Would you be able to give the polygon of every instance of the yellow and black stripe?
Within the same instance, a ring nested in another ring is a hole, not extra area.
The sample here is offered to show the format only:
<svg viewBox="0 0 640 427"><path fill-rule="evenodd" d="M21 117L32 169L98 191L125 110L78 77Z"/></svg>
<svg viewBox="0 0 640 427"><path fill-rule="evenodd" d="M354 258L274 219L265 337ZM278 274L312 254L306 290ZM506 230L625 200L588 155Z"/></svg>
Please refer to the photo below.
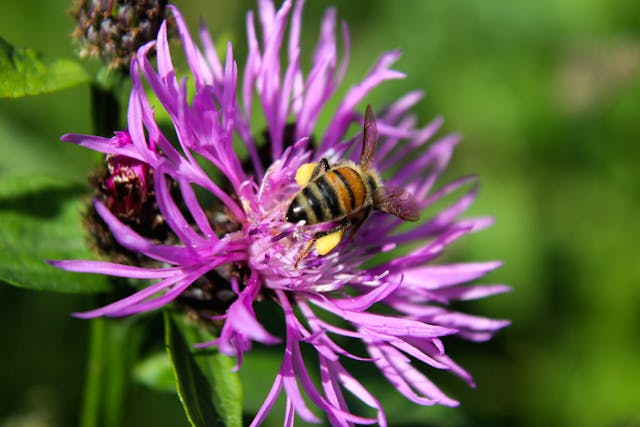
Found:
<svg viewBox="0 0 640 427"><path fill-rule="evenodd" d="M377 185L373 179L366 179L370 176L363 177L359 172L348 166L340 166L330 170L309 182L304 188L297 193L288 210L286 216L287 221L294 222L305 220L307 224L315 224L348 217L364 208L370 211L372 195Z"/></svg>

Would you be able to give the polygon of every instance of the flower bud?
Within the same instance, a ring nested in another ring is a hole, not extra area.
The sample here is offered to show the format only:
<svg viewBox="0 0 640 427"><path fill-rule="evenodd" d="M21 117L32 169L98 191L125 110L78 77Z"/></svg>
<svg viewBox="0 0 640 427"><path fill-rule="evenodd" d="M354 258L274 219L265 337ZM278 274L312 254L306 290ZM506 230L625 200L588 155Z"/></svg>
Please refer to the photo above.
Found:
<svg viewBox="0 0 640 427"><path fill-rule="evenodd" d="M105 155L105 165L88 179L94 189L94 197L100 202L123 223L140 235L155 242L162 243L166 242L173 237L157 205L153 182L153 169L147 164L139 160L122 155ZM115 262L120 262L132 265L147 265L147 260L139 254L133 254L116 242L104 221L97 213L93 203L88 206L85 218L85 226L94 246L99 253ZM125 132L117 132L114 138L124 143L130 143L130 136Z"/></svg>
<svg viewBox="0 0 640 427"><path fill-rule="evenodd" d="M77 24L72 36L77 40L80 57L98 58L107 63L110 69L127 70L132 56L140 46L151 40L155 40L161 24L165 17L167 0L78 0L72 8L71 13Z"/></svg>

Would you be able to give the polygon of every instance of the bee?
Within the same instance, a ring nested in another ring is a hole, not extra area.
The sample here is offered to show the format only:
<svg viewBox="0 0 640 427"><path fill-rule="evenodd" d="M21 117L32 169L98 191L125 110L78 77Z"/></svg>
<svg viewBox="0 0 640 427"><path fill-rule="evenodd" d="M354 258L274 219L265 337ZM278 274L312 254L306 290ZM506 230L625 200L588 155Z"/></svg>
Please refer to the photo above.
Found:
<svg viewBox="0 0 640 427"><path fill-rule="evenodd" d="M417 221L419 217L419 209L414 197L404 189L384 186L377 172L372 166L374 156L378 143L378 134L375 116L370 105L366 110L363 131L363 143L359 164L347 160L341 161L332 166L327 159L323 158L316 163L308 163L300 166L296 172L296 180L301 188L292 199L285 216L286 221L293 223L303 221L309 225L338 221L338 225L328 230L316 233L300 254L296 263L296 268L301 260L308 255L314 242L318 255L326 255L339 244L345 231L351 227L356 231L374 210L386 212L408 221Z"/></svg>

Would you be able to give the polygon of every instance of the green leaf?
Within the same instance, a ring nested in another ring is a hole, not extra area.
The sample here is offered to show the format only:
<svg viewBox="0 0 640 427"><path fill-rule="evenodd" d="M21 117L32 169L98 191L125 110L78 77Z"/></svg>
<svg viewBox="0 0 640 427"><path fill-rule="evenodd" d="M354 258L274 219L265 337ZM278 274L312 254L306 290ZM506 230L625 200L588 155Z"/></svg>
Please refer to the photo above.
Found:
<svg viewBox="0 0 640 427"><path fill-rule="evenodd" d="M110 290L110 284L105 276L74 273L64 271L48 265L45 261L51 259L87 259L94 258L93 253L86 248L81 213L84 209L86 185L43 177L12 177L0 176L0 280L16 286L37 290L43 290L70 293L92 293Z"/></svg>
<svg viewBox="0 0 640 427"><path fill-rule="evenodd" d="M152 354L138 363L134 370L134 378L140 383L152 389L159 391L176 393L176 383L174 378L173 369L171 362L166 351Z"/></svg>
<svg viewBox="0 0 640 427"><path fill-rule="evenodd" d="M194 348L194 344L215 338L201 326L191 323L182 317L165 313L165 333L167 349L172 363L179 397L184 408L190 424L195 427L216 426L238 427L242 425L241 387L237 374L232 371L234 360L213 350L198 350Z"/></svg>
<svg viewBox="0 0 640 427"><path fill-rule="evenodd" d="M71 60L47 58L33 49L17 48L0 37L0 98L13 98L48 93L60 90L90 81L90 77L84 68L77 62Z"/></svg>

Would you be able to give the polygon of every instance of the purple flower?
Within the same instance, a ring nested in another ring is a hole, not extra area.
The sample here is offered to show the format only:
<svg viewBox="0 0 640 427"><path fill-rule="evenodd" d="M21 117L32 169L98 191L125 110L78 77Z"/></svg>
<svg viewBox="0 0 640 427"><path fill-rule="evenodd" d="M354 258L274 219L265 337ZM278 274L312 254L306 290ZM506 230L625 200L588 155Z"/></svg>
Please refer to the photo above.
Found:
<svg viewBox="0 0 640 427"><path fill-rule="evenodd" d="M153 280L151 285L126 298L77 317L124 316L156 309L185 296L198 296L198 281L212 272L224 279L233 295L224 312L212 318L223 322L219 337L201 346L217 346L221 352L238 357L238 366L254 342L270 345L284 340L286 348L279 373L252 425L260 425L283 389L286 393L285 425L293 425L294 414L309 422L321 421L301 396L305 396L337 426L376 423L387 425L379 401L343 367L342 360L349 358L376 365L389 382L404 396L419 405L457 405L410 362L414 359L438 369L448 370L473 385L470 375L445 354L442 337L454 335L473 341L485 341L510 322L474 316L449 310L449 302L481 298L510 290L506 285L466 285L500 266L499 261L440 265L432 263L453 240L491 225L490 217L459 219L476 195L475 177L465 177L435 189L459 139L453 134L429 143L442 124L440 118L421 128L409 111L423 96L413 91L380 111L376 124L380 137L373 165L387 186L404 188L414 196L421 211L454 193L459 196L435 215L408 229L398 217L376 211L360 226L347 231L337 247L324 256L314 251L301 255L316 233L331 226L326 223L315 225L286 222L285 213L299 187L295 178L299 166L325 158L333 165L344 159L358 162L362 141L362 105L369 91L386 80L402 78L403 74L390 68L399 55L398 51L382 54L369 73L342 98L322 135L315 125L345 75L350 45L346 24L343 28L342 58L338 53L335 9L326 11L310 70L305 74L300 65L300 35L303 1L285 1L277 11L270 0L258 1L259 33L252 11L247 16L249 50L244 72L240 77L230 44L224 60L218 57L207 29L200 28L201 49L195 45L177 8L171 7L196 93L187 89L187 79L178 79L168 47L166 25L162 25L156 42L141 47L131 64L132 89L128 109L128 129L112 138L68 134L61 139L122 159L132 159L121 164L143 164L150 169L158 208L179 244L155 243L124 225L108 207L97 201L94 207L120 245L161 263L161 269L96 261L57 261L52 264L67 270ZM285 314L286 336L277 338L262 326L253 309L265 298L275 301ZM172 121L177 143L173 145L158 127L145 87L149 87ZM344 390L377 411L377 419L364 418L348 411ZM311 346L317 353L321 385L315 385L301 355L302 346ZM369 354L353 354L338 345L335 336L361 341ZM256 121L266 121L265 144L260 146L259 130L252 125ZM203 164L211 163L223 176L213 179ZM234 149L234 139L241 141L247 155L243 159ZM147 54L155 47L158 67L152 66ZM206 209L202 194L216 202ZM171 191L170 184L177 185L180 191ZM286 48L287 62L280 62Z"/></svg>

